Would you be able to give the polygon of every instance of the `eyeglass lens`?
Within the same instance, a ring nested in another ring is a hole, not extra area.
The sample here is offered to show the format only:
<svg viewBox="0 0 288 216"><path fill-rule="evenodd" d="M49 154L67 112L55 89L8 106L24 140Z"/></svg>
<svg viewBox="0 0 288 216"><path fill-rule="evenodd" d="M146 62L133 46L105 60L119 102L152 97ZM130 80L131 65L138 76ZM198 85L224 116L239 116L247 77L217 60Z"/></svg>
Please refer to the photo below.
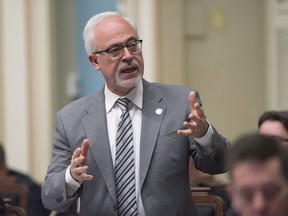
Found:
<svg viewBox="0 0 288 216"><path fill-rule="evenodd" d="M120 58L122 56L124 47L126 47L129 51L132 54L136 54L140 52L141 51L141 47L142 41L138 40L140 41L136 40L138 41L134 41L130 42L124 46L117 46L110 48L107 52L111 57L115 59L116 58Z"/></svg>

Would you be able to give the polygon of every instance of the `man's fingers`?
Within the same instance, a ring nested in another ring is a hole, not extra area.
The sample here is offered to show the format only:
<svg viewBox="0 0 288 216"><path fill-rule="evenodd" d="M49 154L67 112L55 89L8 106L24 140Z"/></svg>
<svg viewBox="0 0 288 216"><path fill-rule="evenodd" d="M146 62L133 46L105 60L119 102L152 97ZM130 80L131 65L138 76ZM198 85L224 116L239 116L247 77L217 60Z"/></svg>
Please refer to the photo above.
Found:
<svg viewBox="0 0 288 216"><path fill-rule="evenodd" d="M197 104L196 97L196 93L193 91L192 90L189 94L189 99L191 106L192 110L194 108L195 104L196 102Z"/></svg>
<svg viewBox="0 0 288 216"><path fill-rule="evenodd" d="M183 136L187 136L191 135L191 130L187 129L185 130L178 130L177 133L178 135Z"/></svg>
<svg viewBox="0 0 288 216"><path fill-rule="evenodd" d="M191 115L197 115L202 118L202 117L206 116L204 114L204 111L198 102L197 103L196 97L196 93L195 91L191 91L189 94L189 101L191 105Z"/></svg>
<svg viewBox="0 0 288 216"><path fill-rule="evenodd" d="M201 106L197 103L196 103L194 107L195 110L197 114L200 118L202 118L206 115L204 115L204 111Z"/></svg>
<svg viewBox="0 0 288 216"><path fill-rule="evenodd" d="M73 152L72 159L73 160L79 157L81 153L81 149L79 148L78 148Z"/></svg>
<svg viewBox="0 0 288 216"><path fill-rule="evenodd" d="M71 174L74 179L79 182L86 180L90 180L94 177L92 175L88 175L87 173L88 169L88 166L80 166L82 167L78 167L71 169Z"/></svg>
<svg viewBox="0 0 288 216"><path fill-rule="evenodd" d="M84 139L83 144L82 142L81 152L81 156L82 156L86 157L87 155L87 154L89 147L89 143L88 139Z"/></svg>
<svg viewBox="0 0 288 216"><path fill-rule="evenodd" d="M81 156L78 157L71 160L71 166L76 167L80 167L83 162L85 161L85 157Z"/></svg>
<svg viewBox="0 0 288 216"><path fill-rule="evenodd" d="M75 175L78 175L87 174L88 168L88 166L83 166L79 167L76 167L74 170Z"/></svg>
<svg viewBox="0 0 288 216"><path fill-rule="evenodd" d="M70 174L76 181L81 182L85 180L90 180L94 177L92 175L88 175L87 173L88 169L87 162L87 154L89 147L89 143L88 139L84 139L82 144L81 148L77 148L73 153L71 160Z"/></svg>

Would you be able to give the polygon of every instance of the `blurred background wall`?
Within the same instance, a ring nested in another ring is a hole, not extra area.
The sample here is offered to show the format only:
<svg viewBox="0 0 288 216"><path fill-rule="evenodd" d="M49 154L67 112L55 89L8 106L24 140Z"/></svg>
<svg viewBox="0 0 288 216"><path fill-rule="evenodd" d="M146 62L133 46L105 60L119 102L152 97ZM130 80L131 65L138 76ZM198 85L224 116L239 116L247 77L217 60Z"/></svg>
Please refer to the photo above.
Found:
<svg viewBox="0 0 288 216"><path fill-rule="evenodd" d="M135 0L0 0L0 142L4 143L7 154L8 164L13 168L28 173L38 181L42 181L49 163L56 111L69 102L100 89L103 84L103 77L92 68L87 58L82 39L82 31L88 19L96 13L107 10L118 11L134 20L138 27L140 37L144 40L143 47L145 62L145 78L152 81L183 85L199 90L206 114L210 122L224 135L233 141L241 133L257 129L257 119L266 109L287 109L288 105L288 47L288 4L286 0Z"/></svg>

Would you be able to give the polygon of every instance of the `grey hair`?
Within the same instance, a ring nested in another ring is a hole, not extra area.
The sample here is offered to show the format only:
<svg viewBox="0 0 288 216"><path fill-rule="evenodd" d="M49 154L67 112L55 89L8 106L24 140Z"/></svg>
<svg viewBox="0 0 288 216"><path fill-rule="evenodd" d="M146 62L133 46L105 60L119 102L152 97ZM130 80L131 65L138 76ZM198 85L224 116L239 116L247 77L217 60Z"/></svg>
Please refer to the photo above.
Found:
<svg viewBox="0 0 288 216"><path fill-rule="evenodd" d="M136 26L129 18L125 17L124 17L117 12L113 12L110 11L106 12L105 12L97 14L88 20L83 32L83 36L85 47L87 54L94 52L96 48L96 43L95 36L96 32L95 31L97 24L109 18L114 17L120 17L127 21L135 30L137 33L137 29Z"/></svg>

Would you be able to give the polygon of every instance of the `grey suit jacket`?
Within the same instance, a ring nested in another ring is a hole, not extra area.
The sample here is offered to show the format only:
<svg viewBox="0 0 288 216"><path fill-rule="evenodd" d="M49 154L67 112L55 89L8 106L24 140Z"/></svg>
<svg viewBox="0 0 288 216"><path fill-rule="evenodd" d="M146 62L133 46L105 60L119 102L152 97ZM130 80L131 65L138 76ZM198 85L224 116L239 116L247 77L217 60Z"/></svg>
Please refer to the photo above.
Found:
<svg viewBox="0 0 288 216"><path fill-rule="evenodd" d="M140 149L140 190L145 211L147 216L180 216L197 215L191 196L189 182L189 171L188 166L189 156L192 156L198 169L211 174L216 174L224 172L224 163L223 159L229 145L229 142L214 130L213 143L211 143L212 153L208 155L202 152L197 143L190 137L182 137L177 135L176 131L183 127L183 123L187 118L191 110L188 100L188 95L191 90L181 87L161 84L149 83L143 79L143 92L142 127ZM116 186L108 137L104 97L104 92L100 91L71 103L57 113L56 129L53 142L52 157L42 188L42 199L46 208L59 212L67 210L73 203L77 196L81 196L81 206L80 215L87 216L117 216ZM88 151L88 172L94 176L93 181L85 181L74 197L67 197L65 185L65 172L70 163L72 154L76 148L81 146L82 142L86 137L90 142L90 147ZM161 108L164 112L159 116L155 112L156 108Z"/></svg>

